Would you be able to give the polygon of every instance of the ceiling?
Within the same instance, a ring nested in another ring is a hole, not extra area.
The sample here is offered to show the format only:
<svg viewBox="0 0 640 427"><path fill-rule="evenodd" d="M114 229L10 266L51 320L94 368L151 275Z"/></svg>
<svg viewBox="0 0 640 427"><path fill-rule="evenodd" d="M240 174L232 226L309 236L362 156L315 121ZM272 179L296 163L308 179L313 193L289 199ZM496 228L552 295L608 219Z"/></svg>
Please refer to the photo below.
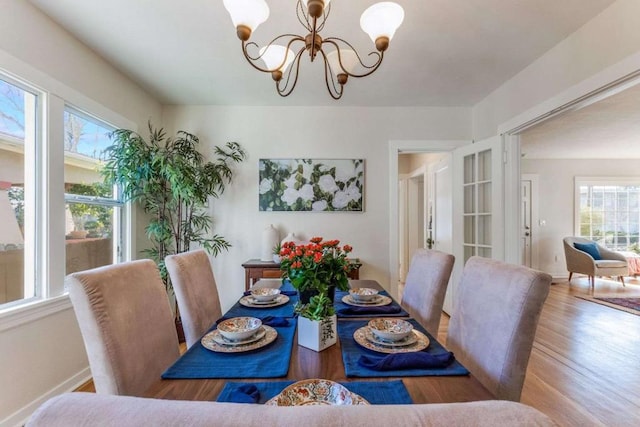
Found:
<svg viewBox="0 0 640 427"><path fill-rule="evenodd" d="M579 109L567 112L547 120L521 134L521 149L525 159L619 159L640 158L640 83Z"/></svg>
<svg viewBox="0 0 640 427"><path fill-rule="evenodd" d="M393 39L380 69L369 77L349 80L341 101L334 101L326 92L321 64L302 58L299 85L290 97L282 98L277 95L270 76L254 70L244 59L229 16L220 0L28 0L165 104L339 106L472 106L610 5L614 0L396 0L405 9L405 20ZM360 13L377 0L333 0L330 17L321 35L345 38L365 55L373 48L372 42L359 26ZM262 45L281 33L304 33L296 18L294 0L267 0L271 10L269 20L257 29L252 39Z"/></svg>

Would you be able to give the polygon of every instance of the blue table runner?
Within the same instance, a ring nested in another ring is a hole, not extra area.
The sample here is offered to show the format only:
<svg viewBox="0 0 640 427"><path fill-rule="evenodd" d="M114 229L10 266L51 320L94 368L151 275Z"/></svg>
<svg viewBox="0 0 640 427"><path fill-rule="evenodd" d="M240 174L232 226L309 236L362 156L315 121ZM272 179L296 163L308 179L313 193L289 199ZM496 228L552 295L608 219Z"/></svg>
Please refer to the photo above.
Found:
<svg viewBox="0 0 640 427"><path fill-rule="evenodd" d="M290 321L289 326L277 327L278 336L275 341L262 348L242 353L226 353L214 352L204 348L199 341L195 344L161 375L163 379L194 379L217 378L273 378L286 376L288 372L297 322Z"/></svg>
<svg viewBox="0 0 640 427"><path fill-rule="evenodd" d="M344 296L348 295L348 291L336 291L334 299L334 306L338 318L357 318L388 317L409 317L409 313L407 312L394 300L389 305L383 307L390 307L398 310L398 313L388 313L374 314L375 307L365 307L371 309L371 313L355 314L342 312L354 307L343 302L342 299ZM389 294L385 291L381 291L379 295L389 296Z"/></svg>
<svg viewBox="0 0 640 427"><path fill-rule="evenodd" d="M457 360L445 368L425 369L409 369L378 371L366 368L357 363L361 355L380 356L385 356L385 354L377 352L364 348L355 342L353 336L354 332L368 323L367 321L362 321L350 320L348 321L338 321L337 330L340 341L343 361L345 368L345 373L347 377L397 377L420 376L455 376L468 375L469 371L461 364ZM447 350L421 326L413 319L408 320L413 324L414 328L425 334L430 339L430 344L428 348L422 351L433 354L438 354L445 353Z"/></svg>
<svg viewBox="0 0 640 427"><path fill-rule="evenodd" d="M412 404L413 402L404 384L401 380L392 380L390 381L365 381L345 382L341 384L351 391L363 397L371 404ZM217 399L218 402L234 402L233 393L240 387L244 385L251 384L255 385L260 393L260 397L258 403L262 404L280 393L284 388L293 383L293 381L276 381L272 382L227 382Z"/></svg>

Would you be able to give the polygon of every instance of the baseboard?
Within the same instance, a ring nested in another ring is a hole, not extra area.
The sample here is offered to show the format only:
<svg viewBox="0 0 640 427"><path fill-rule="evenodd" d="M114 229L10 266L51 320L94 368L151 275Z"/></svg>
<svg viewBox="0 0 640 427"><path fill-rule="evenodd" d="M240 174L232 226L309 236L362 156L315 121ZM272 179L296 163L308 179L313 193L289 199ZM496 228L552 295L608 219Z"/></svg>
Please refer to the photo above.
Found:
<svg viewBox="0 0 640 427"><path fill-rule="evenodd" d="M23 426L36 409L46 401L53 397L67 392L71 392L91 378L91 374L89 366L57 386L47 392L27 405L0 421L0 426L6 427L15 426Z"/></svg>

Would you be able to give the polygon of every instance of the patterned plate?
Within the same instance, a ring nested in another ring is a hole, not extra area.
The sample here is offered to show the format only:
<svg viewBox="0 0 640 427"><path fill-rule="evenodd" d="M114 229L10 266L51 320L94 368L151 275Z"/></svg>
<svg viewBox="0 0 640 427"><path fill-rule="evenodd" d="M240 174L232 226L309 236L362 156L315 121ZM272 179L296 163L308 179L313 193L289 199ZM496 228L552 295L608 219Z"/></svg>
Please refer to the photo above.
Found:
<svg viewBox="0 0 640 427"><path fill-rule="evenodd" d="M404 346L390 346L386 343L384 344L380 344L370 341L367 337L368 334L372 335L367 325L358 329L354 333L354 339L358 344L367 349L377 352L390 354L395 353L404 353L420 351L426 349L430 343L429 338L421 332L414 329L413 333L416 337L416 341L412 344Z"/></svg>
<svg viewBox="0 0 640 427"><path fill-rule="evenodd" d="M228 339L221 334L220 333L211 335L212 339L217 343L222 345L233 346L244 345L252 343L261 339L265 336L266 332L264 328L260 327L255 334L245 339L233 341Z"/></svg>
<svg viewBox="0 0 640 427"><path fill-rule="evenodd" d="M329 380L321 379L307 379L295 383L288 386L280 393L265 403L265 405L276 406L293 406L316 405L370 405L365 399L358 395L349 391L347 388L338 383Z"/></svg>
<svg viewBox="0 0 640 427"><path fill-rule="evenodd" d="M417 342L418 338L416 334L410 334L405 338L401 340L395 342L391 341L383 340L376 337L369 327L366 327L364 333L367 340L374 344L386 347L403 347L415 344Z"/></svg>
<svg viewBox="0 0 640 427"><path fill-rule="evenodd" d="M342 298L342 302L349 305L363 307L372 307L385 306L391 304L392 300L390 297L383 295L378 295L378 297L370 302L366 302L356 301L350 295L346 295Z"/></svg>
<svg viewBox="0 0 640 427"><path fill-rule="evenodd" d="M255 341L240 345L231 345L221 344L216 341L222 339L222 338L218 330L215 330L208 333L201 339L201 344L207 349L215 352L232 353L236 353L249 351L261 348L271 343L276 339L278 334L275 329L267 325L263 325L265 333L263 337Z"/></svg>
<svg viewBox="0 0 640 427"><path fill-rule="evenodd" d="M280 294L273 301L265 302L257 301L250 295L242 297L239 301L240 304L247 307L256 308L269 308L278 306L286 304L290 300L289 296Z"/></svg>

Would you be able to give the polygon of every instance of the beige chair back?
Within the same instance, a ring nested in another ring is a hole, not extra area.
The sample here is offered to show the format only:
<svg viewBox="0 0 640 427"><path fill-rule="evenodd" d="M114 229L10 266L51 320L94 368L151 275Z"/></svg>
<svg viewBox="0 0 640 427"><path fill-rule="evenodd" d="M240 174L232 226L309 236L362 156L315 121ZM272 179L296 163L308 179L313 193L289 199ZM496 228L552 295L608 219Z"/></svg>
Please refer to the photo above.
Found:
<svg viewBox="0 0 640 427"><path fill-rule="evenodd" d="M455 259L453 255L436 250L420 249L413 256L406 279L402 300L402 304L408 312L424 326L431 335L437 336L445 295Z"/></svg>
<svg viewBox="0 0 640 427"><path fill-rule="evenodd" d="M454 311L449 324L447 346L481 383L499 399L519 401L540 313L550 288L551 275L521 266L507 264L496 260L472 256L465 265L454 303Z"/></svg>
<svg viewBox="0 0 640 427"><path fill-rule="evenodd" d="M185 335L186 345L190 347L201 339L202 335L210 329L214 322L222 316L219 296L209 257L203 249L168 256L165 260L165 264L173 285Z"/></svg>
<svg viewBox="0 0 640 427"><path fill-rule="evenodd" d="M102 267L72 274L66 277L66 282L85 345L96 390L99 393L121 395L141 396L179 356L179 349L173 314L156 264L150 260L140 260Z"/></svg>

